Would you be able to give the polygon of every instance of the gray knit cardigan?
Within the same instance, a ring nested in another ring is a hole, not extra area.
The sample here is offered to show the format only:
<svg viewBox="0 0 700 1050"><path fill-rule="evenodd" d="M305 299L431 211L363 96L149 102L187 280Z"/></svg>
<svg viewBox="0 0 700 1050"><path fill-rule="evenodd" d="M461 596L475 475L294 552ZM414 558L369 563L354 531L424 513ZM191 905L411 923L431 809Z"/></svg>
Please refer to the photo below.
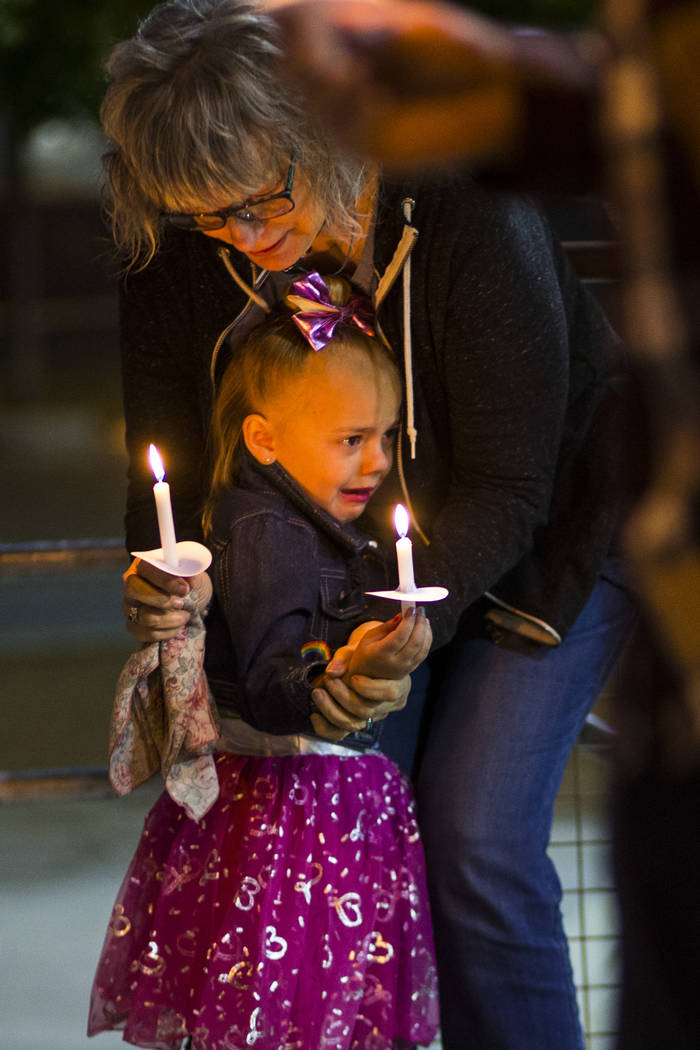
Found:
<svg viewBox="0 0 700 1050"><path fill-rule="evenodd" d="M490 194L466 174L422 182L381 181L375 237L374 266L380 276L391 260L405 223L401 203L408 196L415 201L412 223L420 232L411 256L410 299L417 443L414 461L403 438L400 459L417 525L412 534L418 585L442 584L450 588L450 599L429 608L436 648L454 636L461 615L487 591L496 602L545 624L552 638L563 638L588 597L612 542L618 510L621 461L621 344L592 295L579 281L538 208L528 199ZM221 333L244 308L247 300L222 263L220 243L196 234L170 231L152 264L121 282L121 320L126 437L130 460L126 534L130 551L157 543L151 479L144 452L155 441L167 462L179 538L200 538L199 513L208 475L207 436L212 397L211 357ZM401 361L403 333L403 285L399 278L379 309L381 328ZM403 498L396 471L378 493L366 520L378 529L388 525L390 505ZM231 249L229 259L249 282L252 264ZM225 347L217 361L219 372L226 360ZM418 524L430 543L421 541Z"/></svg>

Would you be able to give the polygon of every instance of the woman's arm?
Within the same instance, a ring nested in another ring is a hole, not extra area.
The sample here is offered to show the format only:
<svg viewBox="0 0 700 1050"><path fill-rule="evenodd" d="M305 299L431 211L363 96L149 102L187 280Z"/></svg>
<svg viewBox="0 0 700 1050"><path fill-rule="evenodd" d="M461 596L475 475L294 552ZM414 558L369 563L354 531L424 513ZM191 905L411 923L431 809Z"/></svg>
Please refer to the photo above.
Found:
<svg viewBox="0 0 700 1050"><path fill-rule="evenodd" d="M453 222L463 224L463 233L454 239L450 256L441 260L445 294L440 315L431 314L435 368L443 397L445 456L450 468L443 501L429 523L431 546L414 543L416 575L423 582L444 584L450 591L448 599L430 608L433 629L438 645L453 635L459 616L532 548L534 531L547 521L568 406L570 375L570 320L555 261L550 230L538 210L524 200L493 197L478 187L465 183L473 198ZM440 236L430 248L439 252ZM436 385L429 394L436 398Z"/></svg>
<svg viewBox="0 0 700 1050"><path fill-rule="evenodd" d="M154 481L147 459L148 444L154 443L162 455L170 488L178 539L201 539L200 518L207 473L206 436L211 406L210 358L220 332L237 314L245 301L216 256L216 246L197 234L171 234L149 266L122 276L120 287L120 336L124 409L128 458L128 489L125 522L128 551L150 549L159 545L157 523L152 488ZM141 642L170 638L190 617L182 609L182 599L193 583L200 591L208 586L208 580L189 581L164 574L137 560L125 574L123 603L128 631ZM137 623L128 618L134 606L139 609Z"/></svg>
<svg viewBox="0 0 700 1050"><path fill-rule="evenodd" d="M130 550L156 546L157 534L152 497L153 478L147 460L148 443L154 442L161 452L171 493L178 539L201 539L201 508L209 477L206 448L212 401L211 358L221 332L239 315L246 298L230 277L217 253L220 245L200 234L169 231L160 250L146 268L123 275L120 288L120 333L126 438L129 461L129 482L126 519L126 537Z"/></svg>
<svg viewBox="0 0 700 1050"><path fill-rule="evenodd" d="M546 221L530 201L487 193L469 178L453 178L417 191L414 222L421 232L412 257L412 323L417 397L420 412L417 460L404 456L404 469L417 520L422 521L432 543L427 548L413 532L416 578L422 584L443 584L451 590L448 599L430 608L435 647L451 639L463 612L500 581L536 547L537 561L527 560L543 596L541 616L546 620L557 614L545 588L556 587L556 606L563 609L568 587L577 603L582 592L558 568L596 562L596 549L589 555L587 529L605 525L605 514L596 516L605 492L596 490L594 474L603 479L606 467L588 456L597 439L595 411L619 366L619 340L557 249ZM400 334L401 289L392 289L381 322L390 341ZM585 495L576 503L581 469L587 476ZM574 517L580 511L590 517L577 532ZM527 609L533 589L523 590L525 601L513 603ZM553 552L560 559L547 578Z"/></svg>
<svg viewBox="0 0 700 1050"><path fill-rule="evenodd" d="M159 545L152 490L154 480L148 464L148 446L154 442L162 456L170 488L178 539L201 539L199 517L202 502L203 462L205 443L201 398L203 365L197 354L198 336L187 283L180 279L180 269L175 263L179 256L173 253L171 271L158 256L141 272L128 274L122 281L120 291L120 333L128 473L127 509L125 518L126 538L129 549L149 549Z"/></svg>

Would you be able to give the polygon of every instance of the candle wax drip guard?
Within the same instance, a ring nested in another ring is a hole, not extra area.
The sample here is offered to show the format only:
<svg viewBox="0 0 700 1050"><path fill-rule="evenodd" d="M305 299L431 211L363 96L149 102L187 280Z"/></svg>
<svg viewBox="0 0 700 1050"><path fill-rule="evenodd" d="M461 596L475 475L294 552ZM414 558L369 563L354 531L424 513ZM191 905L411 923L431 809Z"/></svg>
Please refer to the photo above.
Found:
<svg viewBox="0 0 700 1050"><path fill-rule="evenodd" d="M432 602L442 600L447 596L449 592L445 587L438 586L416 588L410 591L393 590L365 592L373 596L406 602L413 602L417 603Z"/></svg>
<svg viewBox="0 0 700 1050"><path fill-rule="evenodd" d="M158 548L148 551L131 551L132 555L169 574L181 577L190 577L206 571L212 560L212 556L209 550L198 542L185 540L176 543L176 549L178 557L178 565L172 565L163 560L163 548Z"/></svg>

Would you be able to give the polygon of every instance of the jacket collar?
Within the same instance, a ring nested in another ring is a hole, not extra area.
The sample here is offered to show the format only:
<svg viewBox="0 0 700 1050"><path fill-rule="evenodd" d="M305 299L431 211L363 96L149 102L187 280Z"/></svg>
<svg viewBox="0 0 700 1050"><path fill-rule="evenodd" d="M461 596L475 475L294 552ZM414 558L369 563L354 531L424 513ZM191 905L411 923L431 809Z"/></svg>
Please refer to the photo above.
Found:
<svg viewBox="0 0 700 1050"><path fill-rule="evenodd" d="M231 509L230 500L239 489L275 496L282 496L287 503L309 520L320 533L327 537L345 552L356 555L374 543L351 523L342 523L310 500L289 473L277 462L264 466L260 464L244 449L241 457L238 480L218 503L213 518L214 532L220 536L227 536L230 521Z"/></svg>

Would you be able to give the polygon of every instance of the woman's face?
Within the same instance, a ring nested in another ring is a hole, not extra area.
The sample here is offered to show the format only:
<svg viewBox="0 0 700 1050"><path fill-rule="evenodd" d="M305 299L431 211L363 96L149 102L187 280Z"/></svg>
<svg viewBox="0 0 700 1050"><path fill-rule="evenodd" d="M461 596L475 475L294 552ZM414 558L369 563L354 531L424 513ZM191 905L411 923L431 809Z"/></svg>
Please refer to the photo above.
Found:
<svg viewBox="0 0 700 1050"><path fill-rule="evenodd" d="M320 231L324 221L324 207L314 194L308 181L297 170L291 194L295 205L294 209L285 215L259 222L247 222L230 217L223 228L213 231L201 231L204 235L229 244L249 258L258 267L274 271L284 270L299 260L311 246ZM253 195L248 195L246 202L251 203L275 193L284 188L278 179L273 179L261 185L261 189ZM231 202L226 202L218 207L226 207Z"/></svg>

